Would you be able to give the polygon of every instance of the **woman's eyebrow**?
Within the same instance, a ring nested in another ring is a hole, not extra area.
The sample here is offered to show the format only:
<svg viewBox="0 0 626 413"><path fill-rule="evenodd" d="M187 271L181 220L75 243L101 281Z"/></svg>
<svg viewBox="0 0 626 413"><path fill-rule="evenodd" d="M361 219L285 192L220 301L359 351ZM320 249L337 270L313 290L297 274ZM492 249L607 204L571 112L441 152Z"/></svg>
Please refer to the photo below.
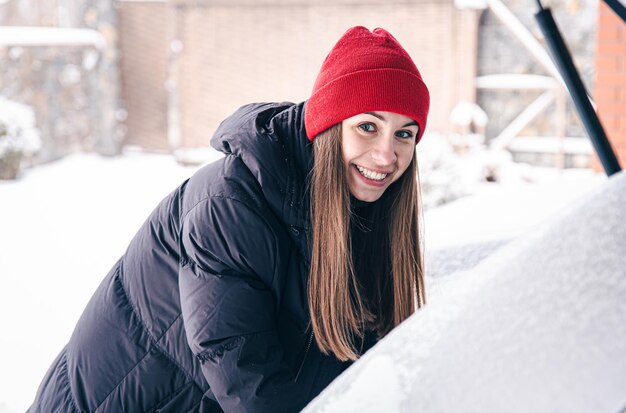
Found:
<svg viewBox="0 0 626 413"><path fill-rule="evenodd" d="M367 114L375 117L379 119L384 122L387 122L387 119L382 115L376 112L364 112L364 114ZM412 121L402 126L404 129L404 127L415 126L419 126L415 120Z"/></svg>
<svg viewBox="0 0 626 413"><path fill-rule="evenodd" d="M385 122L387 121L385 117L380 114L376 112L364 112L364 113L375 117Z"/></svg>

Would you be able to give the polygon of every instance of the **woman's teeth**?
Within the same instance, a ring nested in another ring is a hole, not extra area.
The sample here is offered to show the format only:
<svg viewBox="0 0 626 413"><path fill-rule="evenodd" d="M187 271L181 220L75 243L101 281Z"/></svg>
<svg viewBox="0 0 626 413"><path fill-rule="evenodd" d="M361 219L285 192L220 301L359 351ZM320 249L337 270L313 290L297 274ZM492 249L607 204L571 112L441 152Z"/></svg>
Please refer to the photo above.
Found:
<svg viewBox="0 0 626 413"><path fill-rule="evenodd" d="M369 179L379 181L383 180L388 174L384 173L380 173L372 171L358 165L355 165L356 167L362 175Z"/></svg>

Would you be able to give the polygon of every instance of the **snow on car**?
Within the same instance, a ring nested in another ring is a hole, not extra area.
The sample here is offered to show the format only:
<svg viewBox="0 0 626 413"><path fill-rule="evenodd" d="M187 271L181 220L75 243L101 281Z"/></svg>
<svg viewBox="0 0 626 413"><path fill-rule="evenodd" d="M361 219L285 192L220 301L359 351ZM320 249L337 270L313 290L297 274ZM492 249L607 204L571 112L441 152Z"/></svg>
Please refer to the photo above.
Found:
<svg viewBox="0 0 626 413"><path fill-rule="evenodd" d="M303 411L308 413L341 412L611 412L626 412L626 207L626 173L621 172L612 176L606 183L551 219L547 224L517 238L500 248L473 268L445 277L435 286L438 292L427 306L398 327L336 380Z"/></svg>

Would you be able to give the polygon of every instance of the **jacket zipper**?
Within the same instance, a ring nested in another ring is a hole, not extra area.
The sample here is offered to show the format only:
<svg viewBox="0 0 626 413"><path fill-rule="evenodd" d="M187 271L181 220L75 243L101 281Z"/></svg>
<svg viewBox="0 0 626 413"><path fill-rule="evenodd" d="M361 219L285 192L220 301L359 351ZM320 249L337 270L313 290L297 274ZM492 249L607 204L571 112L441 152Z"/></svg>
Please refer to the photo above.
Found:
<svg viewBox="0 0 626 413"><path fill-rule="evenodd" d="M313 340L313 331L311 331L310 337L308 343L303 359L298 371L294 380L296 383L298 379L306 360L309 351Z"/></svg>

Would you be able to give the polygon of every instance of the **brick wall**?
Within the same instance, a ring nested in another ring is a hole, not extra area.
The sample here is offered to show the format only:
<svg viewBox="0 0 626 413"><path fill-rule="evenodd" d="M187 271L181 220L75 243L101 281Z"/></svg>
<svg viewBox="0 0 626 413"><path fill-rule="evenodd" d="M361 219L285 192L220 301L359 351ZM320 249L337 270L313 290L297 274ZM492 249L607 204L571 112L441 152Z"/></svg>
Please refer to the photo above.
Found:
<svg viewBox="0 0 626 413"><path fill-rule="evenodd" d="M169 34L166 29L169 8L166 2L119 2L117 6L119 19L120 47L121 96L127 115L125 122L126 130L125 144L135 145L157 151L169 151L167 140L167 98L165 84L167 77L167 58Z"/></svg>
<svg viewBox="0 0 626 413"><path fill-rule="evenodd" d="M449 132L449 113L460 100L475 100L476 51L478 12L456 10L452 0L371 1L366 4L349 0L326 1L322 0L292 1L276 0L253 3L234 0L227 2L203 2L178 0L164 3L120 3L120 29L122 56L123 91L128 109L128 143L136 143L148 148L174 148L179 145L166 140L165 131L173 126L180 132L180 147L206 147L212 134L221 121L240 105L256 101L301 101L308 97L322 61L334 43L348 27L359 24L369 28L384 27L396 36L414 59L430 89L432 104L428 130ZM166 76L176 95L165 93L164 84ZM170 46L173 39L182 48L175 56ZM177 108L167 122L167 107L175 103ZM153 14L158 7L161 20L156 20L157 14L145 15L150 9ZM142 101L153 109L142 108Z"/></svg>
<svg viewBox="0 0 626 413"><path fill-rule="evenodd" d="M596 60L595 99L599 116L613 148L617 155L622 168L626 167L626 24L603 2L599 0L598 26ZM594 168L601 171L601 166L596 158Z"/></svg>

